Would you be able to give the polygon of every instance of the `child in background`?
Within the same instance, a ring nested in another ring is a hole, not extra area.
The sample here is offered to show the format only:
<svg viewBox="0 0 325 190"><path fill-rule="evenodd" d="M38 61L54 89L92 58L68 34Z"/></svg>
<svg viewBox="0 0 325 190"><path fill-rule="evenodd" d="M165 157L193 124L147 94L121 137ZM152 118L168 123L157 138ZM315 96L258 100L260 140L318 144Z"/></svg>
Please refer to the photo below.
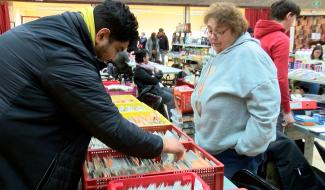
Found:
<svg viewBox="0 0 325 190"><path fill-rule="evenodd" d="M311 59L314 60L314 59L319 60L323 60L323 49L321 45L316 45L313 50L311 55Z"/></svg>
<svg viewBox="0 0 325 190"><path fill-rule="evenodd" d="M318 45L317 45L313 48L312 52L311 56L310 56L312 64L313 67L310 68L316 68L316 65L323 65L321 66L325 67L323 60L323 51L322 46ZM307 82L299 82L299 85L304 91L305 92L309 94L319 94L320 88L320 84ZM317 60L321 62L317 63L319 62L316 63Z"/></svg>

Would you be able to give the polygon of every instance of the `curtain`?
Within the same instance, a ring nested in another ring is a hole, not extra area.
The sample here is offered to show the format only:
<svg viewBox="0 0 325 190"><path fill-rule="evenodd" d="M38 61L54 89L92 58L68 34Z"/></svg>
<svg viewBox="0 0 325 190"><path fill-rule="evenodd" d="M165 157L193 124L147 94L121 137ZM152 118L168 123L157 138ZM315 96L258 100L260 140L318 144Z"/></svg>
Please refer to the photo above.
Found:
<svg viewBox="0 0 325 190"><path fill-rule="evenodd" d="M10 22L8 6L8 2L6 1L0 1L0 35L9 30L10 28Z"/></svg>
<svg viewBox="0 0 325 190"><path fill-rule="evenodd" d="M269 20L270 18L270 9L268 8L246 8L245 11L245 16L249 24L249 28L250 26L253 30L254 29L256 22L260 19Z"/></svg>

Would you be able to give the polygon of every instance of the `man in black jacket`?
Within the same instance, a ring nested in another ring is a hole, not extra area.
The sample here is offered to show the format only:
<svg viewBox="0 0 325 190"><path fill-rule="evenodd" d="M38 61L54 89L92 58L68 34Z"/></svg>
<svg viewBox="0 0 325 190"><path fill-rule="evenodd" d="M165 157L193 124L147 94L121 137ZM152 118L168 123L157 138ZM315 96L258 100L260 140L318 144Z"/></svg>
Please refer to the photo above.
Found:
<svg viewBox="0 0 325 190"><path fill-rule="evenodd" d="M67 190L76 189L80 178L82 165L91 135L96 137L111 147L126 154L146 158L151 158L159 155L163 152L174 153L181 157L185 148L175 139L164 139L144 131L123 118L109 96L106 94L100 78L99 70L105 67L105 62L114 59L116 53L127 48L129 43L136 39L138 35L137 29L138 25L136 19L127 6L119 2L107 0L95 8L90 8L81 12L66 12L60 15L45 17L38 20L21 25L0 36L0 169L0 189L54 189Z"/></svg>
<svg viewBox="0 0 325 190"><path fill-rule="evenodd" d="M169 50L169 44L168 39L163 29L161 28L160 28L158 33L157 36L159 44L159 53L161 61L161 64L165 65L166 64L165 61L165 57L167 54Z"/></svg>

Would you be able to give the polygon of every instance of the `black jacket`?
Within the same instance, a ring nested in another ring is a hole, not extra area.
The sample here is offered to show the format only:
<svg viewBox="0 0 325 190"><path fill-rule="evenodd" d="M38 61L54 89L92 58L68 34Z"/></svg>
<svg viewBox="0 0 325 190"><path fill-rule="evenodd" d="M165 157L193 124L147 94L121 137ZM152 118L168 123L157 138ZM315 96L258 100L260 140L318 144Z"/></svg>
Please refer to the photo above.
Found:
<svg viewBox="0 0 325 190"><path fill-rule="evenodd" d="M294 142L281 132L277 130L277 136L276 141L272 142L269 146L266 152L267 157L267 161L274 162L275 166L280 178L281 183L281 189L286 190L321 190L325 189L325 182L314 172L302 153L299 149Z"/></svg>
<svg viewBox="0 0 325 190"><path fill-rule="evenodd" d="M135 69L134 70L134 82L136 83L138 90L139 95L138 96L140 97L146 93L152 93L156 95L160 95L160 88L159 83L163 75L164 74L160 71L156 73L150 70L148 70L138 65L137 65Z"/></svg>
<svg viewBox="0 0 325 190"><path fill-rule="evenodd" d="M128 154L144 157L154 157L160 154L162 150L162 141L160 137L145 132L122 117L102 86L99 71L103 65L96 57L90 36L82 17L77 13L67 12L61 15L47 17L19 26L0 37L0 174L0 189L4 190L9 189L21 190L28 189L54 189L67 190L76 189L81 175L82 165L90 138L94 136L113 148Z"/></svg>
<svg viewBox="0 0 325 190"><path fill-rule="evenodd" d="M162 36L158 36L159 45L159 49L164 51L168 51L169 50L169 46L168 39L166 35L160 35Z"/></svg>

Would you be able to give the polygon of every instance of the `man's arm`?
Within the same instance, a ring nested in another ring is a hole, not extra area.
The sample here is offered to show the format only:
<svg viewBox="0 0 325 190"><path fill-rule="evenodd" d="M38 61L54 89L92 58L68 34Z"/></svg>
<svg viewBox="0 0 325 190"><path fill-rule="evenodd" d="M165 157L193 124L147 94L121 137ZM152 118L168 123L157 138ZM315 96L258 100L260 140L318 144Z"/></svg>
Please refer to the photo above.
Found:
<svg viewBox="0 0 325 190"><path fill-rule="evenodd" d="M69 115L79 125L87 130L91 134L109 146L113 148L129 155L150 158L157 156L163 151L163 142L161 138L157 136L144 131L140 128L123 118L116 107L112 102L110 97L105 91L100 78L93 65L86 63L82 60L78 60L78 58L70 58L70 60L61 60L65 63L52 64L42 72L42 82L45 89L61 109L63 114Z"/></svg>

